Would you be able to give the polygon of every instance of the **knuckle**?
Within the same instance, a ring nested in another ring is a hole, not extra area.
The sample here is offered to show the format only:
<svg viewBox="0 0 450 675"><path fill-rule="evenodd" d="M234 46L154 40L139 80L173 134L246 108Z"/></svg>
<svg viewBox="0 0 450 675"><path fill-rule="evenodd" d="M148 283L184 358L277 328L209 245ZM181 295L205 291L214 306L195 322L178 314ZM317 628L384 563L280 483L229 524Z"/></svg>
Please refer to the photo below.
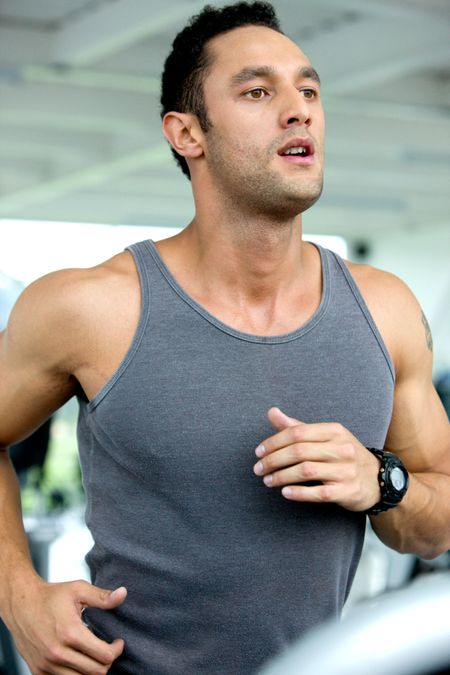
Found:
<svg viewBox="0 0 450 675"><path fill-rule="evenodd" d="M348 470L349 479L352 481L354 481L356 480L358 476L358 472L357 469L355 465L351 465Z"/></svg>
<svg viewBox="0 0 450 675"><path fill-rule="evenodd" d="M338 436L342 435L344 428L342 424L337 422L333 422L335 423L331 423L331 429L332 434Z"/></svg>
<svg viewBox="0 0 450 675"><path fill-rule="evenodd" d="M301 445L302 444L295 444L292 449L292 453L295 460L301 460L303 456L303 449Z"/></svg>
<svg viewBox="0 0 450 675"><path fill-rule="evenodd" d="M317 475L317 471L315 465L311 462L305 462L301 465L300 469L301 477L310 479L315 477Z"/></svg>
<svg viewBox="0 0 450 675"><path fill-rule="evenodd" d="M280 481L277 472L275 472L271 474L265 474L268 476L270 475L271 478L270 487L277 487L280 485Z"/></svg>
<svg viewBox="0 0 450 675"><path fill-rule="evenodd" d="M102 655L105 661L107 661L109 665L113 662L116 657L116 655L113 649L111 648L106 648Z"/></svg>
<svg viewBox="0 0 450 675"><path fill-rule="evenodd" d="M333 491L330 485L322 485L320 489L320 497L322 501L327 502L331 502L333 499Z"/></svg>
<svg viewBox="0 0 450 675"><path fill-rule="evenodd" d="M77 636L75 630L70 626L66 626L61 633L61 638L64 643L68 645L72 645L75 641Z"/></svg>
<svg viewBox="0 0 450 675"><path fill-rule="evenodd" d="M76 580L78 581L71 582L71 589L75 596L79 594L82 594L88 590L89 584L87 581L83 580Z"/></svg>
<svg viewBox="0 0 450 675"><path fill-rule="evenodd" d="M111 594L108 590L100 589L98 589L98 599L100 603L107 604Z"/></svg>
<svg viewBox="0 0 450 675"><path fill-rule="evenodd" d="M343 458L345 459L352 460L354 459L356 455L356 451L354 446L351 442L347 442L342 444L341 449L341 453Z"/></svg>
<svg viewBox="0 0 450 675"><path fill-rule="evenodd" d="M292 428L292 438L297 442L302 440L303 436L303 431L302 427L299 425Z"/></svg>
<svg viewBox="0 0 450 675"><path fill-rule="evenodd" d="M264 473L270 472L274 467L274 462L272 456L269 456L264 458L265 459L261 461L263 467Z"/></svg>
<svg viewBox="0 0 450 675"><path fill-rule="evenodd" d="M63 656L63 650L62 646L58 643L51 643L47 648L46 653L46 657L49 662L53 664L63 664L64 659Z"/></svg>

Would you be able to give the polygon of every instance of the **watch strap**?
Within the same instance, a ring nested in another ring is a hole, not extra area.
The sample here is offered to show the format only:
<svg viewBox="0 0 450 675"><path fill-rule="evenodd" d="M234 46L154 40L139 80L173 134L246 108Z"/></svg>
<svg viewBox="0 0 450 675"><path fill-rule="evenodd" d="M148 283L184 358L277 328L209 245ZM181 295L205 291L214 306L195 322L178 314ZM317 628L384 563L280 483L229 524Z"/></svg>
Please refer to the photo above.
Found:
<svg viewBox="0 0 450 675"><path fill-rule="evenodd" d="M378 458L380 465L378 473L378 480L380 489L381 497L380 501L375 504L365 512L369 515L376 515L395 507L400 503L408 487L408 473L401 461L395 454L382 450L374 448L368 448L366 449ZM405 477L405 485L403 489L398 490L391 485L389 477L387 474L389 468L397 467L401 469Z"/></svg>

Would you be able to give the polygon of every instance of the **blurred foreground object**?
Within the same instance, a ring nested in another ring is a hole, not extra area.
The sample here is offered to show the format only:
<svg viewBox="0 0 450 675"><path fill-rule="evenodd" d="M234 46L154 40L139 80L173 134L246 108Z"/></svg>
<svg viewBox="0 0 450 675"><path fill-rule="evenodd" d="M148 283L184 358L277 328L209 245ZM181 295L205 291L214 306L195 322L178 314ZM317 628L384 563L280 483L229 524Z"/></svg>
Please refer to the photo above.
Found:
<svg viewBox="0 0 450 675"><path fill-rule="evenodd" d="M450 673L450 573L441 573L422 578L405 589L388 594L368 603L361 604L350 612L343 620L326 623L270 663L261 671L260 675L433 675Z"/></svg>

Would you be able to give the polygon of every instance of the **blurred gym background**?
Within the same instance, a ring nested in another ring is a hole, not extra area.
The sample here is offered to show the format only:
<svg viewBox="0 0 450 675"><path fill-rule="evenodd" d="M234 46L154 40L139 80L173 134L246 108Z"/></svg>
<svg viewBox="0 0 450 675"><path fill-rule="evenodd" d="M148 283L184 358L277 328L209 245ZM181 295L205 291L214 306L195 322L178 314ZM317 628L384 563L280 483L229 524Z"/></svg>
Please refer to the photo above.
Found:
<svg viewBox="0 0 450 675"><path fill-rule="evenodd" d="M190 187L173 160L159 127L159 76L173 36L206 2L200 0L0 0L0 330L5 325L12 304L25 285L54 268L95 265L136 240L164 238L188 223L193 213ZM321 201L303 217L306 234L352 260L372 264L401 276L417 295L432 327L435 348L435 382L448 413L450 408L450 86L450 0L275 0L274 4L287 34L299 43L321 75L327 124L325 187ZM21 480L25 518L35 561L42 574L55 581L87 576L83 558L91 543L83 524L83 496L75 440L76 405L71 401L37 434L11 450ZM449 570L448 555L430 563L388 551L368 532L366 546L349 605L410 583L417 576ZM1 632L0 673L11 675L27 672L14 653L6 634Z"/></svg>

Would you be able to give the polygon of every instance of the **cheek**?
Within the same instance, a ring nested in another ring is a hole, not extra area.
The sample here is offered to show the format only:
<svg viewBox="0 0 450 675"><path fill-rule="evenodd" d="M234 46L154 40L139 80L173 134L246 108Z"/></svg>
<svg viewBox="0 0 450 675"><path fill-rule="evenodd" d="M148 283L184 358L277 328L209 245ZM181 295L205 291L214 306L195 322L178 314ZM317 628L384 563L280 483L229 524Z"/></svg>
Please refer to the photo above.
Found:
<svg viewBox="0 0 450 675"><path fill-rule="evenodd" d="M258 167L262 167L267 166L268 159L274 152L270 145L273 144L273 138L269 139L265 145L262 131L257 124L252 124L245 128L227 125L227 128L218 129L216 125L210 132L208 142L208 151L212 162L227 165L235 166L236 170L245 165L254 170Z"/></svg>
<svg viewBox="0 0 450 675"><path fill-rule="evenodd" d="M238 160L242 162L250 161L261 156L261 150L253 143L248 143L248 135L246 140L245 136L238 138L234 137L225 147L225 151L228 157L232 158L234 160Z"/></svg>
<svg viewBox="0 0 450 675"><path fill-rule="evenodd" d="M236 150L235 156L241 164L249 166L254 171L261 169L266 169L269 156L268 149L259 146L255 144L248 144L246 145L241 145Z"/></svg>

